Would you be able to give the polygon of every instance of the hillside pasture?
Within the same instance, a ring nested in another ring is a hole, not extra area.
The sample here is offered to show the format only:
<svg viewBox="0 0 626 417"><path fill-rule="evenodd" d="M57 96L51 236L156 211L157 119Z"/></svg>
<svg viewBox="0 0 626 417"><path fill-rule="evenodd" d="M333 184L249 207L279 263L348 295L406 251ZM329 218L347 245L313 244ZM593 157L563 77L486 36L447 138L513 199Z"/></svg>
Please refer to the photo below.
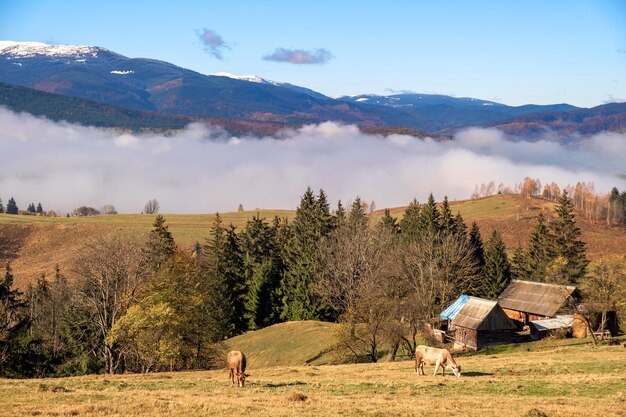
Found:
<svg viewBox="0 0 626 417"><path fill-rule="evenodd" d="M588 340L546 340L532 344L505 347L457 358L465 373L461 378L432 376L433 367L426 367L427 376L417 376L412 361L370 364L257 367L251 364L248 369L250 375L243 389L231 387L226 369L222 370L138 375L105 375L37 380L0 380L0 416L180 416L188 417L212 415L247 416L480 416L491 417L504 413L508 416L622 416L626 406L626 350L622 345L593 347Z"/></svg>
<svg viewBox="0 0 626 417"><path fill-rule="evenodd" d="M7 261L12 263L16 285L23 289L31 282L43 274L50 276L54 273L55 264L59 264L63 273L72 276L70 269L78 251L84 243L97 236L105 236L120 232L139 239L146 237L151 229L156 215L133 215L125 214L82 217L49 217L0 214L0 265ZM177 244L189 251L196 242L203 244L210 233L215 218L214 214L181 215L176 214L164 214L168 226ZM275 216L290 218L294 216L295 212L283 210L262 210L225 213L221 215L224 225L232 224L240 230L244 227L247 221L257 215L271 222Z"/></svg>

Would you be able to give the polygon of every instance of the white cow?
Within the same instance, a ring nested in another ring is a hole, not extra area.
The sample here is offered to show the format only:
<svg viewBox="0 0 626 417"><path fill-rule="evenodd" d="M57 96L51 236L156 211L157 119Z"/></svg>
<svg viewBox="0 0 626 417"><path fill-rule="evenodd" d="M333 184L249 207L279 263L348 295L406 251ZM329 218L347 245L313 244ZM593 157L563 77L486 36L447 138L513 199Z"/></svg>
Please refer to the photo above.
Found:
<svg viewBox="0 0 626 417"><path fill-rule="evenodd" d="M435 365L435 370L433 375L436 376L439 369L441 366L442 376L445 376L445 369L450 368L456 377L461 377L461 366L456 364L456 363L450 352L446 349L441 349L420 345L416 348L415 357L415 371L419 374L420 369L423 376L424 374L424 364Z"/></svg>

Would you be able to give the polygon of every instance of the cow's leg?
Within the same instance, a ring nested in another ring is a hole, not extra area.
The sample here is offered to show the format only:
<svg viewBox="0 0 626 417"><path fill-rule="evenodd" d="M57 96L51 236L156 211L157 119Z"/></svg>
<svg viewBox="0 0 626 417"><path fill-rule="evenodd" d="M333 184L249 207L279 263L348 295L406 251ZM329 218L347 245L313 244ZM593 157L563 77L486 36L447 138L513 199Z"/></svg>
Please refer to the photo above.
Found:
<svg viewBox="0 0 626 417"><path fill-rule="evenodd" d="M439 368L440 366L440 362L437 360L435 364L435 368L433 376L436 376Z"/></svg>
<svg viewBox="0 0 626 417"><path fill-rule="evenodd" d="M233 368L230 368L230 374L231 386L234 386L235 382L235 377Z"/></svg>

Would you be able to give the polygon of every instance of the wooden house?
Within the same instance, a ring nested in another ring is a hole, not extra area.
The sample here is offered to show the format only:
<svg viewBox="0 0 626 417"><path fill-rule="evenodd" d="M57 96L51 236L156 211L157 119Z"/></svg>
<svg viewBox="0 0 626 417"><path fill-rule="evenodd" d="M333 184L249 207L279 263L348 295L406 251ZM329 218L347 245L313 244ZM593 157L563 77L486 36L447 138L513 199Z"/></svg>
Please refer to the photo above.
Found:
<svg viewBox="0 0 626 417"><path fill-rule="evenodd" d="M470 297L462 308L454 317L449 327L455 331L455 338L454 349L460 349L467 348L471 350L478 350L484 347L497 344L511 343L513 333L516 327L496 301L487 300L475 297Z"/></svg>
<svg viewBox="0 0 626 417"><path fill-rule="evenodd" d="M497 300L500 305L508 316L519 323L519 327L530 324L529 322L543 319L556 317L557 313L566 313L567 306L579 300L580 296L575 286L568 286L536 282L517 280L513 280L509 286L501 293Z"/></svg>

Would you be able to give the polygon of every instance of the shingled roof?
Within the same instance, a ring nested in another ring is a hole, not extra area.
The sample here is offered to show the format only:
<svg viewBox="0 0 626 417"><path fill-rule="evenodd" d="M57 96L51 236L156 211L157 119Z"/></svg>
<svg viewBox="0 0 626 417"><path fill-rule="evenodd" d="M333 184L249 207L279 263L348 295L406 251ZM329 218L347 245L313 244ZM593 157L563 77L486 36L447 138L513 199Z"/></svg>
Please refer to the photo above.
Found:
<svg viewBox="0 0 626 417"><path fill-rule="evenodd" d="M516 328L513 323L499 305L497 301L493 301L470 296L469 299L462 309L457 313L452 322L453 327L463 327L478 330L512 330Z"/></svg>
<svg viewBox="0 0 626 417"><path fill-rule="evenodd" d="M510 285L506 288L498 298L499 304L504 308L511 310L549 317L553 317L564 305L570 296L574 296L577 291L575 286L568 286L536 282L517 280L513 280Z"/></svg>

